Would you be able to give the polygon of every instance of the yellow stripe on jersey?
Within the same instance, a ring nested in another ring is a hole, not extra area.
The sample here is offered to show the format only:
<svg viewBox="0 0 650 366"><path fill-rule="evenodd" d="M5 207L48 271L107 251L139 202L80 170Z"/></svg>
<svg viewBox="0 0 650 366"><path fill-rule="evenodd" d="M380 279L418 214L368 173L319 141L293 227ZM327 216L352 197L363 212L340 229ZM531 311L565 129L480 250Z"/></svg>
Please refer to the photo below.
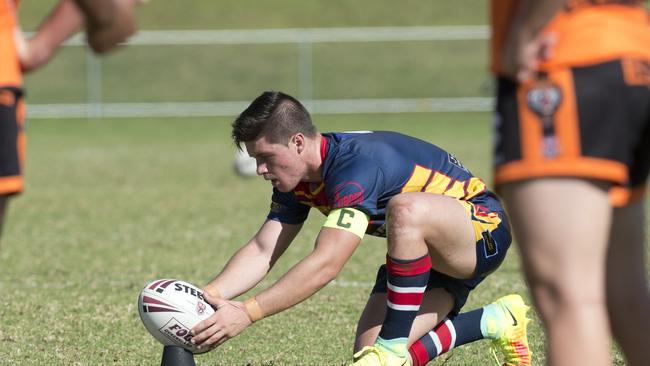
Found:
<svg viewBox="0 0 650 366"><path fill-rule="evenodd" d="M467 201L459 200L457 201L471 216L471 222L473 226L476 241L482 239L482 233L486 231L491 232L497 228L502 222L501 217L495 212L479 212L476 208L474 204Z"/></svg>
<svg viewBox="0 0 650 366"><path fill-rule="evenodd" d="M363 212L353 208L339 208L341 209L336 209L330 212L323 226L348 231L356 235L362 239L369 224L369 217Z"/></svg>
<svg viewBox="0 0 650 366"><path fill-rule="evenodd" d="M414 192L424 192L443 195L459 199L468 200L478 195L486 190L486 185L480 178L472 177L465 181L454 179L440 172L417 165L416 165L411 176L402 188L401 193Z"/></svg>
<svg viewBox="0 0 650 366"><path fill-rule="evenodd" d="M419 192L427 183L431 174L432 170L426 168L419 165L416 165L412 174L409 179L403 187L401 191L402 193L413 192Z"/></svg>

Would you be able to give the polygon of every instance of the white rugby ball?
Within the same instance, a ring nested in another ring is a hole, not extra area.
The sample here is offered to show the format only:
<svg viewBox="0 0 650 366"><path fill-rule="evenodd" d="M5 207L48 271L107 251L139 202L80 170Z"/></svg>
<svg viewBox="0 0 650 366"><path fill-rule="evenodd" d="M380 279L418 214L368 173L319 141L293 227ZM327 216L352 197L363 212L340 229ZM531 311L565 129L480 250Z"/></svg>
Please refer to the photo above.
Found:
<svg viewBox="0 0 650 366"><path fill-rule="evenodd" d="M249 156L245 148L242 145L242 150L237 149L233 161L233 167L235 171L239 176L248 178L249 177L253 177L257 175L257 164L255 159Z"/></svg>
<svg viewBox="0 0 650 366"><path fill-rule="evenodd" d="M208 349L199 350L191 342L190 330L199 322L207 318L214 313L213 308L204 299L202 291L195 286L184 281L173 279L158 279L147 284L140 292L138 303L140 317L146 329L160 342L164 345L181 347L193 353L205 353Z"/></svg>

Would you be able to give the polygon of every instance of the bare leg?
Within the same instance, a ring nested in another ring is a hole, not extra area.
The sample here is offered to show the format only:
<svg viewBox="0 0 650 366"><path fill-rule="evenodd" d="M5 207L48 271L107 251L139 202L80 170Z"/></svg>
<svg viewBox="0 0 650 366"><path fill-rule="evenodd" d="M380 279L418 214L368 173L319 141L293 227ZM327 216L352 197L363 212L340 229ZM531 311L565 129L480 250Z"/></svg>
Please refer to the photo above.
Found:
<svg viewBox="0 0 650 366"><path fill-rule="evenodd" d="M408 357L408 341L413 323L417 316L422 303L431 268L456 278L472 278L476 265L476 241L473 227L468 212L456 199L441 195L419 192L400 194L392 198L386 208L386 221L388 252L386 265L388 294L386 300L386 308L385 317L374 345L380 352L396 362L401 362ZM371 350L362 350L363 354L358 361L361 364L372 358L377 357Z"/></svg>
<svg viewBox="0 0 650 366"><path fill-rule="evenodd" d="M606 186L579 179L554 179L548 178L515 183L504 185L502 192L509 211L516 237L521 249L526 277L546 331L547 341L547 363L552 366L563 365L588 365L592 366L609 365L610 333L605 296L605 257L612 213Z"/></svg>
<svg viewBox="0 0 650 366"><path fill-rule="evenodd" d="M417 258L427 254L431 257L432 267L437 271L456 278L464 279L473 277L476 264L476 241L472 224L468 212L460 205L456 199L440 195L419 192L401 194L396 196L389 202L387 222L388 230L388 255L394 258Z"/></svg>
<svg viewBox="0 0 650 366"><path fill-rule="evenodd" d="M650 318L647 313L650 308L650 295L648 291L644 246L645 232L644 234L645 220L643 202L639 201L622 208L615 209L614 214L610 239L610 244L607 259L607 301L612 330L616 339L620 343L629 364L633 366L650 364L650 356L647 349L650 344Z"/></svg>
<svg viewBox="0 0 650 366"><path fill-rule="evenodd" d="M441 288L436 288L425 292L422 304L409 334L408 341L409 346L432 329L449 314L453 306L453 297L445 290ZM363 347L372 345L375 341L378 335L385 316L386 308L386 293L375 293L370 296L362 314L358 322L354 348L355 353L362 349Z"/></svg>

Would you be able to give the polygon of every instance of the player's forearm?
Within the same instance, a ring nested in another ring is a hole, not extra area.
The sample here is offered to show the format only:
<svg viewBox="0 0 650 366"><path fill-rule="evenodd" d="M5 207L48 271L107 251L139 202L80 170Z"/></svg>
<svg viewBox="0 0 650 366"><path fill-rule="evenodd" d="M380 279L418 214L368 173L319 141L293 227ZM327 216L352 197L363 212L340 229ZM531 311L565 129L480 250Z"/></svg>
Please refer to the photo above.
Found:
<svg viewBox="0 0 650 366"><path fill-rule="evenodd" d="M39 26L37 30L29 39L25 39L21 30L16 29L16 41L18 45L19 55L21 66L24 72L28 72L36 69L47 63L55 54L60 45L79 30L83 22L82 15L73 3L68 0L63 0L58 4Z"/></svg>
<svg viewBox="0 0 650 366"><path fill-rule="evenodd" d="M228 262L220 274L208 283L219 292L218 297L225 299L231 299L248 291L260 282L266 275L272 266L271 257L271 253L262 251L253 241L241 248Z"/></svg>
<svg viewBox="0 0 650 366"><path fill-rule="evenodd" d="M284 224L277 221L267 219L253 238L232 257L218 276L203 288L215 297L231 299L249 290L260 282L291 243L301 228L302 224L296 225Z"/></svg>
<svg viewBox="0 0 650 366"><path fill-rule="evenodd" d="M330 282L335 279L342 267L342 264L334 263L314 252L298 263L292 268L272 286L254 297L257 302L264 317L278 313L294 306L313 295Z"/></svg>
<svg viewBox="0 0 650 366"><path fill-rule="evenodd" d="M361 237L352 232L324 226L317 237L314 251L299 262L272 286L255 296L253 310L257 309L262 317L275 314L296 305L314 294L328 283L334 280L354 252L361 241ZM250 306L246 306L253 321L257 320L251 312Z"/></svg>

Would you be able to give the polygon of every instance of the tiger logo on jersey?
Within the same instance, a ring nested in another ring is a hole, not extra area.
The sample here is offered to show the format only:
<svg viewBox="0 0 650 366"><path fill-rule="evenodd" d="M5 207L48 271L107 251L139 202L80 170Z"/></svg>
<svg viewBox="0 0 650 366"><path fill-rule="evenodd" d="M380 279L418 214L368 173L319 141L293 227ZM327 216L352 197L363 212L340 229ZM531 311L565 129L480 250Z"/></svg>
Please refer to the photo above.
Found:
<svg viewBox="0 0 650 366"><path fill-rule="evenodd" d="M543 135L542 148L544 157L551 158L558 156L560 152L560 148L558 139L556 135L554 124L554 116L561 103L562 97L561 91L559 87L545 79L541 79L527 91L527 102L530 109L540 117L540 122L542 126Z"/></svg>

